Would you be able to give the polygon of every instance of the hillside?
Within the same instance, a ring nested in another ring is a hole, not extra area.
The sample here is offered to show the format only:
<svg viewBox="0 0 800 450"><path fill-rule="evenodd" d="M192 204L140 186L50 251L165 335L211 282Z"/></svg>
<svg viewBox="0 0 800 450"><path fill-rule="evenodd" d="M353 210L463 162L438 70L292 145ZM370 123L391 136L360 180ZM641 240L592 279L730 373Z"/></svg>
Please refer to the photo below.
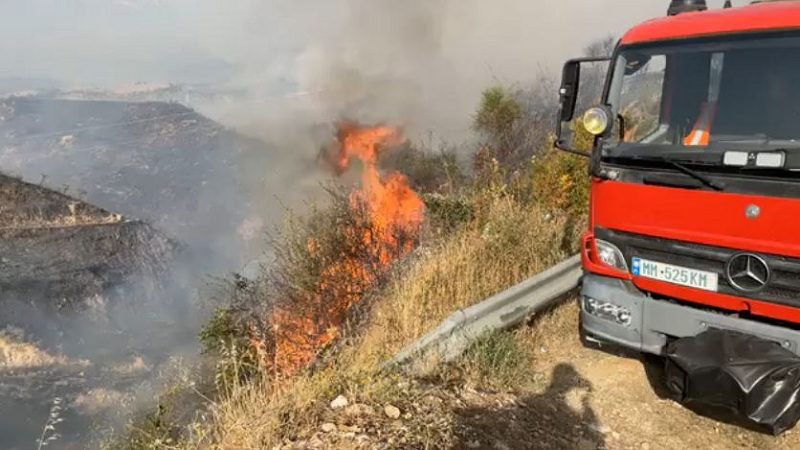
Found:
<svg viewBox="0 0 800 450"><path fill-rule="evenodd" d="M439 376L435 372L419 378L383 371L380 367L395 353L457 309L468 306L529 277L575 252L584 221L586 187L583 182L586 162L542 147L547 134L523 131L531 121L513 93L499 87L486 93L478 127L483 143L466 170L452 153L423 150L404 140L398 128L342 122L324 157L337 173L360 173L362 182L353 187L333 188L327 201L298 216L291 216L271 242L276 258L254 279L233 278L216 314L200 334L208 355L218 362L215 372L195 374L199 380L213 378L216 388L202 394L210 401L200 408L206 420L186 423L186 400L196 396L180 381L160 399L159 425L153 428L151 415L132 424L128 438L117 444L124 448L143 448L168 440L190 448L207 445L220 448L303 448L326 421L332 420L327 405L339 394L379 412L388 404L404 409L407 402L419 400L417 386ZM423 415L404 422L389 408L390 421L379 420L354 447L416 447L449 442L448 429L430 430L438 422ZM326 445L336 448L344 442L331 441Z"/></svg>
<svg viewBox="0 0 800 450"><path fill-rule="evenodd" d="M104 295L114 287L121 286L137 277L159 273L171 264L177 247L168 238L145 223L127 220L122 216L61 193L0 174L0 285L0 299L5 303L15 300L42 307L56 309L85 305L94 297Z"/></svg>
<svg viewBox="0 0 800 450"><path fill-rule="evenodd" d="M33 442L42 425L36 422L49 414L53 398L59 398L73 404L91 393L108 380L108 375L92 363L95 355L110 367L121 364L135 352L135 332L120 339L120 326L109 326L109 322L118 312L145 305L142 289L157 289L165 285L179 253L177 244L145 222L131 220L57 191L0 174L0 335L0 413L4 418L0 431L5 447L24 448ZM65 434L75 437L76 429L88 427L96 414L104 412L91 410L79 415L74 410L63 414L73 422ZM140 373L114 380L111 384L117 388L130 387ZM104 345L87 350L86 342L96 340Z"/></svg>
<svg viewBox="0 0 800 450"><path fill-rule="evenodd" d="M578 251L579 236L585 228L588 189L585 160L551 150L548 139L515 132L528 123L527 112L520 105L519 95L502 87L488 90L476 116L476 128L483 143L475 151L470 172L453 165L451 155L423 151L399 142L392 128L341 126L330 158L342 170L348 170L351 154L362 160L362 185L351 190L333 191L329 203L290 221L273 243L277 257L258 279L233 282L221 306L201 335L207 354L217 362L214 371L194 373L194 382L178 381L160 397L158 415L144 414L129 426L127 435L108 444L111 448L140 449L167 444L175 448L371 449L376 448L575 449L796 448L800 443L796 430L775 438L748 429L726 416L702 417L669 398L663 383L663 361L584 347L578 333L578 307L574 295L517 330L503 334L479 336L463 356L448 365L430 358L402 368L385 366L395 354L460 308L468 307L535 274ZM413 218L402 205L415 205L416 195L424 200L424 223L392 220ZM376 172L373 159L384 151L392 163ZM195 382L214 379L199 401ZM399 224L395 238L384 234L386 223ZM587 136L579 135L579 143L586 146ZM407 191L415 185L423 192Z"/></svg>
<svg viewBox="0 0 800 450"><path fill-rule="evenodd" d="M86 225L122 222L121 216L64 194L39 185L30 184L16 178L0 174L0 228L29 228Z"/></svg>
<svg viewBox="0 0 800 450"><path fill-rule="evenodd" d="M246 247L240 228L247 221L260 222L249 200L259 178L258 168L268 166L264 145L230 131L190 109L175 103L66 100L26 97L0 100L0 168L27 181L57 187L91 203L135 219L145 220L169 235L201 251L215 253L214 261L225 267L224 260L239 262Z"/></svg>

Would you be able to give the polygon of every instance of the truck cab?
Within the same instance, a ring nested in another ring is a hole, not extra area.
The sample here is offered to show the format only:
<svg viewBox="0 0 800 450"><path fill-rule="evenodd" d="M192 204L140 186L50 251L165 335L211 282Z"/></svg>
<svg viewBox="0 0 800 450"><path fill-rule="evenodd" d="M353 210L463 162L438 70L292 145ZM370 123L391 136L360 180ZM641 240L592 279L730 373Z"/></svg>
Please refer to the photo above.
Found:
<svg viewBox="0 0 800 450"><path fill-rule="evenodd" d="M800 355L800 2L786 1L763 2L740 7L707 11L704 2L683 1L670 15L635 26L622 37L611 57L603 93L596 105L580 116L576 111L582 68L603 58L572 59L564 66L556 147L591 158L591 195L588 230L583 239L582 260L585 273L581 295L581 325L583 335L590 341L612 343L646 353L662 354L671 340L698 335L711 328L741 332L777 343ZM564 136L580 125L595 137L591 152L572 147Z"/></svg>

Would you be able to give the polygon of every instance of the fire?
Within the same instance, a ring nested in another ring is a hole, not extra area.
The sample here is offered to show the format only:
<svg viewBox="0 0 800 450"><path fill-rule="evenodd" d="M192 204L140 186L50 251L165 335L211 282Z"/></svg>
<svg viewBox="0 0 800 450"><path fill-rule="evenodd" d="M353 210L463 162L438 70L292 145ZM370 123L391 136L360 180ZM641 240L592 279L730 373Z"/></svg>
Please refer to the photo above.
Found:
<svg viewBox="0 0 800 450"><path fill-rule="evenodd" d="M379 153L402 142L400 129L386 126L362 127L350 122L339 123L332 161L340 174L348 170L355 160L360 160L362 167L361 186L350 194L349 203L353 212L364 214L369 223L365 226L348 226L343 229L341 239L352 251L344 251L334 260L326 262L313 295L300 301L288 302L275 307L270 321L273 325L274 351L264 351L264 345L257 340L253 344L265 363L275 371L284 375L290 375L313 362L321 350L328 348L339 336L352 308L361 302L367 292L388 270L393 262L412 251L424 218L425 206L420 196L411 188L406 177L399 173L382 174L378 166ZM313 256L319 251L319 243L313 238L307 242L308 253Z"/></svg>
<svg viewBox="0 0 800 450"><path fill-rule="evenodd" d="M339 170L346 171L354 157L358 159L364 164L362 175L362 188L354 192L350 198L354 208L361 204L367 207L374 226L378 233L376 245L386 247L386 250L396 250L397 241L395 237L397 233L416 233L423 220L425 207L421 198L410 186L405 176L396 172L382 178L378 166L378 157L380 150L388 146L401 142L399 129L383 126L362 128L350 123L341 123L339 127L338 139L339 143ZM381 261L388 265L391 261L387 255L381 255ZM373 238L366 235L365 239Z"/></svg>

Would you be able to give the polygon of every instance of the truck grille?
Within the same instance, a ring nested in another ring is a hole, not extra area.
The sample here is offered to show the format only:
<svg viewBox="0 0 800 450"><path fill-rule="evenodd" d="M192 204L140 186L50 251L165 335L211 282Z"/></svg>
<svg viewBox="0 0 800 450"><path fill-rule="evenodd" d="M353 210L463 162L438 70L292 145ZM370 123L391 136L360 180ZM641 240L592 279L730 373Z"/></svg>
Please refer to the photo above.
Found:
<svg viewBox="0 0 800 450"><path fill-rule="evenodd" d="M754 292L743 292L731 285L726 273L726 267L731 258L742 251L621 232L598 228L594 231L597 238L610 242L618 246L629 263L633 257L637 257L717 273L719 277L719 293L800 308L800 259L790 258L775 255L759 254L770 267L772 275L768 284L761 290Z"/></svg>

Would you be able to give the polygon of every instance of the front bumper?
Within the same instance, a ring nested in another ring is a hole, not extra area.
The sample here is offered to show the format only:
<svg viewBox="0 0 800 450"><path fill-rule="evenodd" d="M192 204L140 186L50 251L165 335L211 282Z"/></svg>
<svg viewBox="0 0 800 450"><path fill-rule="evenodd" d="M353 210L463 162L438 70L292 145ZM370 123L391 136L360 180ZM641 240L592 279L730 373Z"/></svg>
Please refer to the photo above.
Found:
<svg viewBox="0 0 800 450"><path fill-rule="evenodd" d="M783 347L800 356L800 332L792 329L721 314L675 303L651 298L628 281L588 274L584 276L581 297L581 325L586 336L646 353L662 354L669 338L681 338L695 336L711 328L736 331L779 343ZM630 315L629 324L625 325L610 319L587 312L586 301L587 297L601 303L612 304L616 307L624 308Z"/></svg>

